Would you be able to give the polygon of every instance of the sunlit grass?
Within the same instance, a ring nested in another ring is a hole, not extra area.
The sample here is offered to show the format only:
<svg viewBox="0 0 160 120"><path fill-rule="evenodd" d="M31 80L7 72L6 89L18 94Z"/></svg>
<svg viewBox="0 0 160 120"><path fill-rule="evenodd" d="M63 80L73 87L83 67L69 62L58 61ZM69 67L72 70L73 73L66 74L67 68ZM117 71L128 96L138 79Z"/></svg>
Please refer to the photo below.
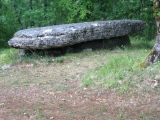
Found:
<svg viewBox="0 0 160 120"><path fill-rule="evenodd" d="M5 48L7 49L2 48L4 49L0 48L0 66L1 66L5 64L13 64L11 63L16 62L17 58L16 55L17 57L18 51L19 50L12 48Z"/></svg>
<svg viewBox="0 0 160 120"><path fill-rule="evenodd" d="M141 54L137 56L137 54L136 53L131 55L130 56L128 52L126 52L126 54L116 57L112 58L112 60L104 65L93 70L88 71L83 78L82 83L85 87L92 86L102 86L108 88L118 88L118 91L125 92L126 92L131 89L130 88L134 87L138 87L139 84L144 81L148 79L154 79L155 75L159 74L160 72L158 67L160 63L156 63L151 66L152 67L147 69L137 68L136 65L137 65L139 61L143 60L143 59L145 56Z"/></svg>
<svg viewBox="0 0 160 120"><path fill-rule="evenodd" d="M159 74L159 70L157 66L159 66L159 63L154 64L150 67L152 67L152 69L145 69L139 68L137 67L138 63L139 63L144 60L151 49L153 47L154 41L146 42L142 40L144 39L134 39L136 38L132 39L132 46L128 47L124 50L122 54L116 55L118 54L113 55L112 59L108 62L105 64L87 72L83 77L82 83L84 87L93 86L102 86L108 88L116 88L121 92L127 92L130 88L134 87L138 87L138 84L147 79L153 79L157 73L158 74Z"/></svg>

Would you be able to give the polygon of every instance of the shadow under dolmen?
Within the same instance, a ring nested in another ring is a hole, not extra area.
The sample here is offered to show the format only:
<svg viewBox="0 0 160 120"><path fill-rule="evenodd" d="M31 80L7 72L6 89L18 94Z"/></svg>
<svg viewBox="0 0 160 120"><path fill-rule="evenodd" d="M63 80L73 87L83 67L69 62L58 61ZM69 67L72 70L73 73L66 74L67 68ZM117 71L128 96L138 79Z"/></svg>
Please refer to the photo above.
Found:
<svg viewBox="0 0 160 120"><path fill-rule="evenodd" d="M42 55L42 56L46 55L53 56L57 56L62 55L68 53L75 53L85 51L91 51L103 49L111 50L115 48L116 47L120 47L118 48L124 49L125 46L129 46L131 45L130 41L129 36L125 35L127 36L113 37L115 38L106 39L96 40L83 42L78 44L76 44L69 46L57 48L47 49L43 49L29 50L25 50L23 51L25 55L35 54L38 55Z"/></svg>

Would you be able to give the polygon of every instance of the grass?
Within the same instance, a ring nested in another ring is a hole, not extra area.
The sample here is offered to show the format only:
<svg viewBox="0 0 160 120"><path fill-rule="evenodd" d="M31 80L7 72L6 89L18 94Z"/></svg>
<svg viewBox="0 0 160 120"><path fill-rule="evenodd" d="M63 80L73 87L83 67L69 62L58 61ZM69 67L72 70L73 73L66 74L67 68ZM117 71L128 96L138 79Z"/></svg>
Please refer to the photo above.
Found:
<svg viewBox="0 0 160 120"><path fill-rule="evenodd" d="M102 66L96 68L87 72L83 77L83 78L82 82L85 87L90 86L104 86L107 88L119 88L118 90L123 92L128 91L130 87L137 87L137 83L141 83L144 80L148 78L154 79L154 77L157 73L158 74L159 69L159 65L158 63L154 64L151 67L153 68L149 68L146 70L142 68L137 68L137 66L138 62L143 61L145 57L148 52L149 51L142 51L138 53L137 55L138 51L131 52L130 50L125 50L123 54L121 55L114 56L110 61Z"/></svg>
<svg viewBox="0 0 160 120"><path fill-rule="evenodd" d="M84 87L93 86L103 86L107 88L117 88L118 91L122 92L126 92L132 87L138 87L138 84L141 84L141 82L147 79L154 79L155 75L159 74L159 63L156 63L154 64L146 70L142 68L137 68L138 63L144 60L147 55L151 49L154 43L154 41L146 42L142 41L144 40L142 39L139 40L134 38L133 40L132 38L132 47L126 47L122 54L119 55L115 54L110 60L110 61L101 66L99 66L96 68L88 71L83 77L82 83Z"/></svg>
<svg viewBox="0 0 160 120"><path fill-rule="evenodd" d="M22 119L28 117L29 120L31 116L36 119L49 119L54 117L54 119L76 119L115 119L119 120L136 119L149 119L158 118L159 114L159 102L158 104L160 89L159 87L152 89L150 84L146 83L149 80L154 80L155 75L160 74L159 66L159 62L156 63L145 69L141 68L137 68L138 63L142 62L152 48L155 41L146 42L144 39L135 37L131 39L132 46L127 47L123 50L119 48L112 50L100 50L76 53L69 53L59 56L55 56L39 55L35 54L31 55L19 56L19 50L11 48L9 49L0 49L0 67L6 64L12 65L10 70L0 70L1 103L0 107L5 109L2 117L7 118L12 113ZM118 94L121 93L129 93L127 94ZM115 92L116 89L119 93Z"/></svg>
<svg viewBox="0 0 160 120"><path fill-rule="evenodd" d="M18 50L17 49L9 48L6 49L2 48L4 49L0 48L0 67L5 64L12 64L16 62L17 62L18 59L17 58Z"/></svg>
<svg viewBox="0 0 160 120"><path fill-rule="evenodd" d="M35 54L29 56L29 55L21 57L18 56L19 51L15 49L12 48L8 49L1 49L0 52L0 66L4 65L5 64L11 64L9 65L27 63L32 64L35 66L42 63L49 64L64 64L68 61L75 61L80 58L88 57L88 63L90 60L90 58L98 59L104 59L105 62L101 65L100 65L93 69L89 70L84 74L83 73L82 81L82 85L86 87L90 86L93 87L98 86L102 86L108 88L116 88L121 92L126 92L132 87L138 87L138 85L146 79L153 79L156 74L157 74L158 68L159 65L157 64L152 65L152 69L144 70L145 69L140 69L136 67L141 61L143 61L151 49L154 43L154 41L146 42L143 38L133 37L135 38L131 38L131 40L132 46L127 47L123 50L119 48L116 49L111 51L107 50L101 50L89 52L73 53L66 54L58 57L44 55L44 56L39 55ZM14 86L18 86L22 84L22 83L25 85L23 86L29 85L28 79L27 81L21 83L16 81L12 83ZM67 88L61 87L58 89L65 89ZM77 63L75 64L79 64L81 63ZM97 57L98 54L98 58Z"/></svg>

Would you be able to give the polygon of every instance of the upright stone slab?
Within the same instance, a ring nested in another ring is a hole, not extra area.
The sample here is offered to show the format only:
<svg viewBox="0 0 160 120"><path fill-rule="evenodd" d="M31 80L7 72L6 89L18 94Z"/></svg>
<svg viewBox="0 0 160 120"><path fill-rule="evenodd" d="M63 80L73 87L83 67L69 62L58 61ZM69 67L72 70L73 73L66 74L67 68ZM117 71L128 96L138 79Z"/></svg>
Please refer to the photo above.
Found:
<svg viewBox="0 0 160 120"><path fill-rule="evenodd" d="M144 29L145 27L145 22L140 20L111 20L109 21L104 21L90 22L78 23L68 24L58 25L43 27L21 30L15 33L13 38L12 39L8 41L9 46L16 48L27 49L27 50L34 49L43 49L58 48L72 45L88 41L98 40L105 39L113 38L117 37L124 36L131 34Z"/></svg>

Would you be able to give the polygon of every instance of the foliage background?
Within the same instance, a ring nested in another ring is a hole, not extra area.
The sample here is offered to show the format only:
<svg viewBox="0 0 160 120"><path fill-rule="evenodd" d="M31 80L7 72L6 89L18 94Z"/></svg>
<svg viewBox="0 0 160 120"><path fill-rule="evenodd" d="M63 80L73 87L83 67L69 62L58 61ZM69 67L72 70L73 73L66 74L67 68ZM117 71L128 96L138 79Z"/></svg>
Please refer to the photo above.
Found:
<svg viewBox="0 0 160 120"><path fill-rule="evenodd" d="M156 33L156 30L155 19L153 15L153 1L151 0L100 0L102 1L96 0L20 0L0 0L0 47L8 47L7 42L13 35L17 30L34 27L40 27L44 26L61 24L70 23L84 22L89 21L108 20L123 19L138 19L145 20L147 24L146 25L146 29L142 32L137 34L140 35L138 36L144 37L146 41L148 41L154 38Z"/></svg>

